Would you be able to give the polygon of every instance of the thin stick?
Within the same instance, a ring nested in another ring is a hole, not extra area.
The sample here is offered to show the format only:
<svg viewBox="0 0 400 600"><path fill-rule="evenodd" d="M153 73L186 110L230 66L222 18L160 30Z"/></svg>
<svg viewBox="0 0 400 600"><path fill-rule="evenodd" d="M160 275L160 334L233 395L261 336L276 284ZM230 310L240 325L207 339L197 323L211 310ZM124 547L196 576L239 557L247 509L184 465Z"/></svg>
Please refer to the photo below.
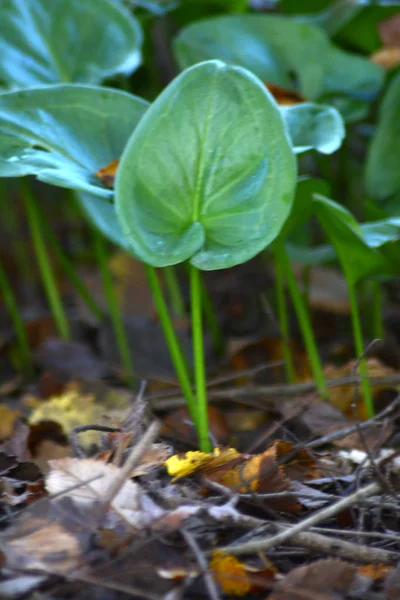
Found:
<svg viewBox="0 0 400 600"><path fill-rule="evenodd" d="M203 330L202 321L202 307L201 302L202 296L201 291L200 274L198 269L190 264L190 285L193 347L194 369L197 400L197 428L199 439L200 450L204 452L211 452L211 443L209 438L208 417L208 409L206 383L204 352Z"/></svg>
<svg viewBox="0 0 400 600"><path fill-rule="evenodd" d="M382 489L378 483L374 482L358 490L352 494L325 508L317 512L293 526L286 529L271 537L267 538L221 548L221 550L235 555L248 554L267 551L288 541L294 536L308 529L321 522L334 516L363 499L376 494Z"/></svg>
<svg viewBox="0 0 400 600"><path fill-rule="evenodd" d="M104 291L118 349L119 353L126 375L129 385L133 387L135 383L134 372L134 365L130 346L125 332L123 320L118 300L116 296L111 274L108 264L104 238L100 232L93 228L93 236L95 252L98 264L100 268Z"/></svg>
<svg viewBox="0 0 400 600"><path fill-rule="evenodd" d="M25 181L21 180L21 195L23 199L29 223L35 253L42 280L49 304L56 323L58 331L61 337L66 340L70 339L70 331L67 317L63 307L53 272L51 266L49 257L46 250L46 245L42 233L40 223L40 219L35 200Z"/></svg>
<svg viewBox="0 0 400 600"><path fill-rule="evenodd" d="M22 371L27 375L31 375L33 372L33 366L32 357L27 336L26 333L24 323L22 319L16 299L6 273L1 263L0 264L0 289L1 289L4 301L10 315L16 337Z"/></svg>
<svg viewBox="0 0 400 600"><path fill-rule="evenodd" d="M211 600L220 600L220 596L218 592L217 586L211 573L209 570L208 564L206 559L193 535L187 530L183 528L181 531L181 533L194 555L203 575L205 585L208 591Z"/></svg>
<svg viewBox="0 0 400 600"><path fill-rule="evenodd" d="M275 245L276 260L280 263L283 274L287 282L297 316L311 366L317 388L322 397L326 398L328 395L327 387L322 365L316 344L309 315L305 305L303 297L298 288L296 280L291 267L290 261L283 243L278 241Z"/></svg>
<svg viewBox="0 0 400 600"><path fill-rule="evenodd" d="M146 274L159 317L171 358L183 392L185 400L194 423L197 423L197 414L195 397L192 390L192 385L189 374L189 370L171 319L168 310L155 269L149 265L145 265Z"/></svg>
<svg viewBox="0 0 400 600"><path fill-rule="evenodd" d="M149 427L139 441L132 449L122 468L120 470L113 483L105 492L102 501L105 506L109 505L121 489L127 479L129 479L131 473L134 468L139 462L143 454L151 445L158 436L161 426L158 421L154 421Z"/></svg>
<svg viewBox="0 0 400 600"><path fill-rule="evenodd" d="M280 261L275 256L275 262L274 266L275 270L275 280L276 302L279 327L283 345L284 365L286 377L288 383L294 383L296 379L295 371L293 362L293 358L290 346L290 337L288 319L288 315L285 297L284 283L281 265Z"/></svg>

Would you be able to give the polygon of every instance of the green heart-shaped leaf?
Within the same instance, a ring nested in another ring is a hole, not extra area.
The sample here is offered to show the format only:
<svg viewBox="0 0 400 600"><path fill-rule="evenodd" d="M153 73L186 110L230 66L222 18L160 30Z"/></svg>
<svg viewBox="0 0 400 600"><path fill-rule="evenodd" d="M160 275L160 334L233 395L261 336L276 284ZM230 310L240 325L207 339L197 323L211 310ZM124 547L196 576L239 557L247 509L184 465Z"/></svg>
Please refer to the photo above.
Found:
<svg viewBox="0 0 400 600"><path fill-rule="evenodd" d="M353 284L365 277L391 272L391 265L375 246L369 246L360 225L347 209L333 201L317 194L314 197L315 209L317 217L336 250L336 252L346 274L346 278Z"/></svg>
<svg viewBox="0 0 400 600"><path fill-rule="evenodd" d="M121 227L116 215L114 203L110 199L100 198L87 193L79 193L76 197L85 214L95 227L107 238L113 243L127 250L125 238L122 233Z"/></svg>
<svg viewBox="0 0 400 600"><path fill-rule="evenodd" d="M131 133L149 106L145 101L126 93L105 88L77 85L58 85L54 86L43 86L22 91L8 92L0 95L0 176L35 175L39 180L59 186L88 192L105 197L112 196L112 191L104 187L100 179L95 175L96 171L119 157Z"/></svg>
<svg viewBox="0 0 400 600"><path fill-rule="evenodd" d="M296 153L300 153L312 149L324 154L330 154L336 151L340 147L345 135L345 130L342 117L336 109L330 106L311 103L301 103L296 105L280 108L289 131L292 140L293 148Z"/></svg>
<svg viewBox="0 0 400 600"><path fill-rule="evenodd" d="M257 14L213 18L193 23L182 30L175 39L174 48L176 57L181 68L186 68L200 61L211 59L220 59L232 64L240 65L254 72L264 83L273 84L300 92L307 100L316 100L325 94L338 93L354 96L361 99L369 99L377 93L383 81L384 74L381 68L365 58L336 48L329 39L326 33L319 28L289 17Z"/></svg>
<svg viewBox="0 0 400 600"><path fill-rule="evenodd" d="M26 87L43 83L75 82L84 83L99 83L105 78L118 73L128 73L137 68L141 60L140 50L142 39L141 29L137 21L126 8L109 0L2 0L1 5L0 34L0 78L10 86Z"/></svg>
<svg viewBox="0 0 400 600"><path fill-rule="evenodd" d="M366 184L368 193L378 199L382 199L386 198L400 190L400 175L399 160L400 138L400 73L392 81L381 104L378 125L370 146L367 160L366 173Z"/></svg>
<svg viewBox="0 0 400 600"><path fill-rule="evenodd" d="M210 61L188 69L173 81L149 108L132 135L121 158L116 180L116 208L127 242L137 256L153 266L167 266L190 259L197 268L208 270L229 267L246 261L267 246L278 234L290 211L296 176L295 160L281 114L274 100L257 78L243 68L228 66L218 61Z"/></svg>
<svg viewBox="0 0 400 600"><path fill-rule="evenodd" d="M297 84L302 95L311 100L317 98L322 92L326 60L330 44L328 37L319 29L283 16L255 15L225 16L194 22L180 31L174 42L175 55L181 68L186 68L198 62L210 59L220 59L231 64L241 65L254 73L265 83L272 83L287 89L296 89Z"/></svg>

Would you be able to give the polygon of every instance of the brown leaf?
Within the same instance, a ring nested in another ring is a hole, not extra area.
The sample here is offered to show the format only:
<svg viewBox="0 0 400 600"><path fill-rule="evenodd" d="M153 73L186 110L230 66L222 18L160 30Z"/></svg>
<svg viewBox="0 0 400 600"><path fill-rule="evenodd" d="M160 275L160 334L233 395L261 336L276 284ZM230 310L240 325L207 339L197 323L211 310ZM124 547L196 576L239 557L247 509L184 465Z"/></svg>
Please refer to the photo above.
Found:
<svg viewBox="0 0 400 600"><path fill-rule="evenodd" d="M215 580L219 585L223 593L227 595L238 596L243 596L269 587L275 578L277 572L274 566L265 559L266 564L259 566L250 565L240 561L237 557L218 550L213 552L209 566Z"/></svg>
<svg viewBox="0 0 400 600"><path fill-rule="evenodd" d="M161 434L182 442L190 443L196 435L194 425L188 410L185 406L170 413L163 421ZM208 416L210 432L219 445L223 445L227 444L230 436L230 431L224 414L215 406L209 404L208 409Z"/></svg>
<svg viewBox="0 0 400 600"><path fill-rule="evenodd" d="M95 175L103 182L105 186L111 189L114 187L114 182L119 162L119 159L117 159L110 162L110 163L96 171Z"/></svg>
<svg viewBox="0 0 400 600"><path fill-rule="evenodd" d="M230 360L231 368L235 371L245 370L255 366L269 362L284 362L284 350L282 338L269 336L243 345L243 343L231 353ZM308 358L299 348L294 341L290 341L291 350L296 374L297 381L303 381L311 379L311 375ZM268 374L277 382L282 382L283 366L276 366L268 370ZM246 376L235 379L236 385L244 385L250 380Z"/></svg>
<svg viewBox="0 0 400 600"><path fill-rule="evenodd" d="M277 584L274 592L268 598L268 600L337 600L347 594L353 583L357 570L356 566L340 560L332 559L322 559L294 569Z"/></svg>
<svg viewBox="0 0 400 600"><path fill-rule="evenodd" d="M379 23L378 29L382 42L385 47L400 47L400 13L398 13Z"/></svg>
<svg viewBox="0 0 400 600"><path fill-rule="evenodd" d="M20 411L15 411L11 409L4 405L0 405L0 442L8 438L13 434L15 422L21 415Z"/></svg>
<svg viewBox="0 0 400 600"><path fill-rule="evenodd" d="M370 60L381 67L386 70L390 70L396 68L400 63L400 46L392 46L383 48L375 52L370 56Z"/></svg>
<svg viewBox="0 0 400 600"><path fill-rule="evenodd" d="M284 106L289 106L304 102L307 100L298 93L294 91L285 89L278 86L274 84L266 84L267 89L269 90L275 99L278 104Z"/></svg>
<svg viewBox="0 0 400 600"><path fill-rule="evenodd" d="M350 385L342 385L333 387L329 389L329 401L346 415L349 419L354 419L352 404L354 400L355 388L354 384ZM396 374L395 370L385 365L375 358L369 358L367 361L367 372L370 378L375 378L388 376ZM331 379L341 379L352 375L357 361L352 361L340 367L327 365L324 370L325 377ZM363 401L362 390L358 389L358 408L360 419L366 419L365 407ZM397 389L400 387L393 384L378 384L373 386L373 388L375 394L386 389Z"/></svg>

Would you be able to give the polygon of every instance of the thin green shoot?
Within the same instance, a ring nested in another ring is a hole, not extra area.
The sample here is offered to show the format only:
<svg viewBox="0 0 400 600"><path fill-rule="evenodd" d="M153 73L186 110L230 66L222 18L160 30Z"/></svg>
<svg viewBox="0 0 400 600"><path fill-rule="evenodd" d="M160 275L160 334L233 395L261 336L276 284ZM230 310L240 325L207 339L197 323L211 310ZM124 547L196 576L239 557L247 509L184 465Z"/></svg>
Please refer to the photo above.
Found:
<svg viewBox="0 0 400 600"><path fill-rule="evenodd" d="M184 319L186 316L185 304L177 275L176 268L174 267L165 267L163 270L163 276L167 287L168 295L172 310L175 316L180 319Z"/></svg>
<svg viewBox="0 0 400 600"><path fill-rule="evenodd" d="M97 229L93 228L93 235L94 249L97 262L100 269L102 281L108 309L119 353L128 384L132 387L135 385L134 366L132 355L128 340L125 331L123 320L119 303L115 292L113 279L109 267L107 257L106 244L102 235Z"/></svg>
<svg viewBox="0 0 400 600"><path fill-rule="evenodd" d="M281 261L275 259L275 280L276 302L277 312L280 334L282 339L283 347L284 366L286 377L288 383L294 383L296 380L295 367L294 369L293 357L290 345L290 337L287 308L285 295L284 280L282 269Z"/></svg>
<svg viewBox="0 0 400 600"><path fill-rule="evenodd" d="M52 229L48 220L39 206L36 206L41 222L41 227L43 228L45 235L49 241L53 250L65 273L83 300L96 318L101 320L103 317L103 311L93 298L88 289L78 274L73 264L66 255Z"/></svg>
<svg viewBox="0 0 400 600"><path fill-rule="evenodd" d="M196 400L192 388L192 383L190 378L189 369L173 325L157 274L156 269L144 263L147 278L166 341L175 370L183 392L191 417L197 429L198 416L197 418Z"/></svg>
<svg viewBox="0 0 400 600"><path fill-rule="evenodd" d="M6 273L1 263L0 264L0 287L5 304L10 316L15 333L19 356L18 356L23 374L29 376L33 374L33 365L31 353L25 328L16 299Z"/></svg>
<svg viewBox="0 0 400 600"><path fill-rule="evenodd" d="M289 292L291 296L296 313L313 374L318 392L324 398L328 398L328 390L321 361L315 339L309 314L302 295L298 287L290 262L289 258L283 243L280 241L275 243L275 254L276 260L280 265L283 275L288 285Z"/></svg>
<svg viewBox="0 0 400 600"><path fill-rule="evenodd" d="M365 351L359 310L357 300L355 286L350 278L346 273L346 268L344 272L348 290L349 296L354 343L357 357L359 357L359 369L361 376L361 387L363 395L367 418L372 418L375 414L373 396L368 376L367 363L364 355Z"/></svg>
<svg viewBox="0 0 400 600"><path fill-rule="evenodd" d="M208 411L205 368L204 346L202 316L202 302L201 279L199 270L190 264L190 287L191 309L193 348L194 370L194 375L197 400L197 428L199 439L199 446L201 451L206 452L210 452L212 448L209 436L208 419Z"/></svg>
<svg viewBox="0 0 400 600"><path fill-rule="evenodd" d="M41 227L40 218L35 199L28 186L24 180L21 180L21 195L23 199L30 229L36 258L44 287L49 304L58 332L62 339L66 340L70 340L70 330L68 320L62 304L62 302L46 248L46 245Z"/></svg>
<svg viewBox="0 0 400 600"><path fill-rule="evenodd" d="M381 284L377 281L369 281L372 298L372 308L371 312L372 316L372 336L377 339L383 340L385 335L384 329L383 314L383 295L382 288Z"/></svg>
<svg viewBox="0 0 400 600"><path fill-rule="evenodd" d="M202 303L204 315L208 330L210 333L212 338L214 350L217 356L224 356L225 343L224 340L213 303L202 274L200 274L201 280L201 285Z"/></svg>

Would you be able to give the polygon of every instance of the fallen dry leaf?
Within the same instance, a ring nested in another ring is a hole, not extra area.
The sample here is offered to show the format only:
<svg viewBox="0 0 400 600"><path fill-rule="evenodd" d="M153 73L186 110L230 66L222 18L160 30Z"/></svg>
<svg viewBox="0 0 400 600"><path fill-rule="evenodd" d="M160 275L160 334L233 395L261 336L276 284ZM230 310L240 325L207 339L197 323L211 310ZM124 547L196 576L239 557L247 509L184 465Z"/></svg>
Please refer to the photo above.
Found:
<svg viewBox="0 0 400 600"><path fill-rule="evenodd" d="M334 559L322 559L294 569L285 576L277 585L273 593L268 596L267 600L317 600L338 600L348 593L353 583L357 570L356 566L340 560Z"/></svg>
<svg viewBox="0 0 400 600"><path fill-rule="evenodd" d="M390 70L396 68L400 63L400 46L394 46L392 47L386 47L379 50L375 52L370 56L370 60L381 67L386 70Z"/></svg>
<svg viewBox="0 0 400 600"><path fill-rule="evenodd" d="M354 415L352 405L354 401L355 387L354 385L342 385L333 387L329 389L329 401L340 410L350 419L354 419ZM324 368L324 373L327 379L340 379L351 376L357 363L352 361L340 367L328 365ZM389 376L396 374L395 370L385 365L375 358L369 358L367 361L367 371L370 378L375 378ZM378 384L373 386L373 390L375 394L387 389L399 389L400 385L390 384ZM362 400L362 390L358 389L358 404L359 416L363 419L367 418L363 401Z"/></svg>
<svg viewBox="0 0 400 600"><path fill-rule="evenodd" d="M169 413L163 421L161 435L171 437L176 441L185 442L191 442L196 434L193 422L186 406ZM208 405L208 414L209 430L213 437L219 445L223 445L227 444L230 436L230 430L227 424L227 420L222 412L216 406Z"/></svg>
<svg viewBox="0 0 400 600"><path fill-rule="evenodd" d="M267 89L269 90L275 99L278 104L284 106L289 106L304 102L307 100L298 93L294 91L285 89L278 86L274 84L266 84Z"/></svg>
<svg viewBox="0 0 400 600"><path fill-rule="evenodd" d="M61 494L65 497L71 498L76 503L88 506L102 500L120 475L121 469L117 466L93 459L63 458L64 459L49 461L50 471L46 477L46 489L51 494ZM138 528L146 525L153 520L163 515L164 511L160 509L146 496L142 492L138 484L128 479L124 483L110 503L111 508L133 526Z"/></svg>
<svg viewBox="0 0 400 600"><path fill-rule="evenodd" d="M385 47L400 47L400 13L398 13L385 20L380 22L378 28L379 32L382 42Z"/></svg>
<svg viewBox="0 0 400 600"><path fill-rule="evenodd" d="M111 189L114 187L114 182L116 174L117 169L119 164L119 159L117 159L110 162L110 163L96 171L95 174L104 184L107 187Z"/></svg>
<svg viewBox="0 0 400 600"><path fill-rule="evenodd" d="M187 476L196 472L202 473L206 472L208 473L213 470L218 469L223 466L230 465L234 462L238 461L243 462L246 458L233 448L225 448L215 447L212 453L206 453L198 451L192 451L182 454L174 455L164 462L170 476L174 477L174 480Z"/></svg>
<svg viewBox="0 0 400 600"><path fill-rule="evenodd" d="M20 411L16 411L11 409L4 405L0 405L0 442L8 438L12 435L14 428L15 421L21 416Z"/></svg>
<svg viewBox="0 0 400 600"><path fill-rule="evenodd" d="M58 396L52 397L44 401L39 401L33 397L28 397L25 401L29 404L35 406L28 420L31 425L37 425L43 422L54 422L60 425L64 434L69 435L77 427L88 425L99 424L108 425L111 423L105 418L106 413L113 414L104 405L97 403L94 394L81 392L79 385L75 384L71 384L65 387L64 393ZM80 434L79 441L83 447L88 447L99 441L99 433L95 431L89 431Z"/></svg>
<svg viewBox="0 0 400 600"><path fill-rule="evenodd" d="M218 550L213 552L209 565L211 571L215 580L219 585L223 593L227 595L237 596L241 596L258 591L270 586L276 576L277 572L274 566L266 558L262 567L259 567L242 562L236 557L227 553Z"/></svg>
<svg viewBox="0 0 400 600"><path fill-rule="evenodd" d="M387 70L393 69L400 64L400 14L396 14L378 24L378 28L383 47L375 52L370 57L371 61L379 65L383 68Z"/></svg>
<svg viewBox="0 0 400 600"><path fill-rule="evenodd" d="M244 566L237 557L218 551L214 551L209 566L216 582L217 582L224 594L238 596L243 596L249 592L251 588L250 580Z"/></svg>

